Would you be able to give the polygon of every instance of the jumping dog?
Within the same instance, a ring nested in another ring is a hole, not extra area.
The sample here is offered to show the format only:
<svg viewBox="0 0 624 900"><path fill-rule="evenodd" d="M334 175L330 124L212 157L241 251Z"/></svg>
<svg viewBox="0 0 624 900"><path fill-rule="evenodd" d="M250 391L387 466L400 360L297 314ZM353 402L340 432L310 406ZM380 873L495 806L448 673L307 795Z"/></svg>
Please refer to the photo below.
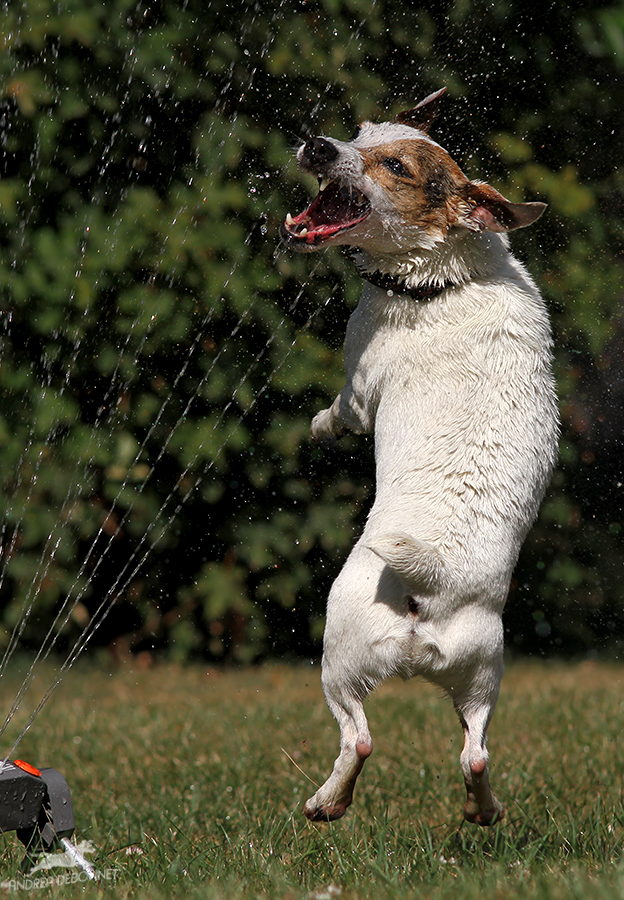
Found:
<svg viewBox="0 0 624 900"><path fill-rule="evenodd" d="M337 245L347 246L364 283L360 302L349 321L345 343L346 384L330 407L314 417L310 432L314 439L336 438L346 430L375 434L376 496L363 532L334 583L328 599L322 671L323 692L341 731L340 752L330 777L305 804L304 814L313 821L341 818L352 801L355 782L373 746L362 702L388 676L422 676L449 694L464 730L465 741L460 760L467 791L464 816L469 821L490 826L504 813L489 784L486 732L498 697L503 668L502 613L521 543L535 518L557 456L558 414L551 364L551 335L546 307L530 275L510 251L506 232L532 224L544 212L544 203L512 203L489 185L468 179L446 151L428 135L444 89L384 124L363 123L350 141L311 136L297 151L298 166L319 178L319 195L303 213L287 216L280 233L289 246L306 252Z"/></svg>

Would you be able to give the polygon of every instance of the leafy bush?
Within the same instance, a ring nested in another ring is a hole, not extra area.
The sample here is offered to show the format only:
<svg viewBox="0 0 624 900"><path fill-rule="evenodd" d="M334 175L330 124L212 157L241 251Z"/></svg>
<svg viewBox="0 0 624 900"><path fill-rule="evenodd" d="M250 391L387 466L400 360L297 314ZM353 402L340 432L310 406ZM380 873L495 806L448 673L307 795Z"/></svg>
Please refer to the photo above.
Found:
<svg viewBox="0 0 624 900"><path fill-rule="evenodd" d="M534 12L519 2L423 3L416 10L396 1L312 0L289 6L244 2L237 17L225 0L154 3L29 0L4 8L2 69L2 178L0 182L0 283L3 291L0 432L4 516L0 594L4 643L39 647L49 629L63 649L84 629L98 625L92 641L124 651L163 648L179 659L199 654L237 659L318 652L325 596L363 521L373 493L371 440L348 438L330 450L309 444L307 423L341 386L343 329L361 285L338 253L305 259L280 252L276 230L288 207L300 207L310 189L292 165L292 150L306 130L346 136L363 117L382 117L446 83L450 96L437 133L473 177L484 177L512 198L537 197L550 203L548 216L513 242L542 285L553 312L564 419L561 466L518 568L506 620L513 647L583 653L616 645L624 620L622 579L622 415L621 222L623 187L619 161L623 125L616 93L624 64L622 12L611 6L556 2Z"/></svg>

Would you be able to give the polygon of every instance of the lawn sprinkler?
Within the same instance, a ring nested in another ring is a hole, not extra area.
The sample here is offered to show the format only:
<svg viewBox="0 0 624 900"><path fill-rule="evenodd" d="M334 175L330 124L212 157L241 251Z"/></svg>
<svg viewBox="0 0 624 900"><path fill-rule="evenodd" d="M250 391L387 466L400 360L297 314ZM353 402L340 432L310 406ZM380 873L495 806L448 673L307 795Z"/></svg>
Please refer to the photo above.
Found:
<svg viewBox="0 0 624 900"><path fill-rule="evenodd" d="M61 851L64 857L63 865L81 868L91 880L96 878L96 871L70 839L75 829L73 810L69 787L63 775L54 768L44 768L40 770L21 760L0 762L0 832L16 831L18 837L27 849L22 865L22 871L35 868L47 868L45 862L36 867L37 859L43 854Z"/></svg>

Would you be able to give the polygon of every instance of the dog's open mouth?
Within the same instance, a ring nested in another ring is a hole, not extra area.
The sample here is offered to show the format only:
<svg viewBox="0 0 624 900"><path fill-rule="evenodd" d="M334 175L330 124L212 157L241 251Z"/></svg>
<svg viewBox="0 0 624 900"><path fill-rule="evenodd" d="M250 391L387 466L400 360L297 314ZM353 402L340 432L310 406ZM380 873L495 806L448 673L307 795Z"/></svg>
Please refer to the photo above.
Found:
<svg viewBox="0 0 624 900"><path fill-rule="evenodd" d="M319 182L320 189L318 196L306 210L294 217L288 214L282 226L282 236L290 242L310 246L318 245L339 233L351 228L363 221L369 214L371 210L370 202L361 192L337 181L326 181L320 177Z"/></svg>

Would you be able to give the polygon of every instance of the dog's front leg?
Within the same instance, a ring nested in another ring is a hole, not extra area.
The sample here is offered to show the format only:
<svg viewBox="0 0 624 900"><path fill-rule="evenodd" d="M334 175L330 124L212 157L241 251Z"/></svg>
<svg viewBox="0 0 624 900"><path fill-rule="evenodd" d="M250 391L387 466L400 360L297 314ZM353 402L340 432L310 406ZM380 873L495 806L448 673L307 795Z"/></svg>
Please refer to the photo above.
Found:
<svg viewBox="0 0 624 900"><path fill-rule="evenodd" d="M348 430L358 433L368 433L372 431L373 426L370 409L358 402L353 391L346 385L329 408L320 411L312 420L310 432L312 439L319 440L338 438Z"/></svg>

